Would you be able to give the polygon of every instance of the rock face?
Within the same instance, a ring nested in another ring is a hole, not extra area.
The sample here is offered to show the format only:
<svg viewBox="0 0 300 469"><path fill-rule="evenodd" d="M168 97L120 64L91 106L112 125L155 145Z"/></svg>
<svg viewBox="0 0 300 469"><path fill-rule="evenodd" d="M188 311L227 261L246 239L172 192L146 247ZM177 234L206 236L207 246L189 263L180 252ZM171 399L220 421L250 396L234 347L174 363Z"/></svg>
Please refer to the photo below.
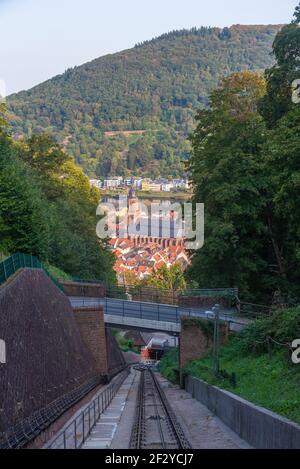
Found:
<svg viewBox="0 0 300 469"><path fill-rule="evenodd" d="M96 374L98 370L96 361L82 339L72 308L68 299L52 282L42 270L36 269L23 269L9 282L0 288L0 337L6 341L6 364L0 364L0 432L4 431L24 418L30 416L33 412L46 406L56 399L84 384Z"/></svg>

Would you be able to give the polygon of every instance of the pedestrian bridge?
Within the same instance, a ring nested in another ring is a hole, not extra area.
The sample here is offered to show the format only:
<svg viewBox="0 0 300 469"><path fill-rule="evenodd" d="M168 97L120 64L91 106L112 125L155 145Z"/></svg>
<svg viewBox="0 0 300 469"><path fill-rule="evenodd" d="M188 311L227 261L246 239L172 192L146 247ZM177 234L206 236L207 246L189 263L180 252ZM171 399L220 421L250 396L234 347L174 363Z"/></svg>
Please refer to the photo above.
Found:
<svg viewBox="0 0 300 469"><path fill-rule="evenodd" d="M174 335L179 335L181 330L181 317L197 317L209 320L215 319L213 311L203 308L188 308L174 305L170 305L137 301L133 301L111 298L68 297L73 307L85 307L102 306L104 310L104 319L106 324L113 327L120 328L165 332ZM230 330L235 331L241 330L248 322L237 317L234 310L225 309L220 311L220 319L229 323Z"/></svg>

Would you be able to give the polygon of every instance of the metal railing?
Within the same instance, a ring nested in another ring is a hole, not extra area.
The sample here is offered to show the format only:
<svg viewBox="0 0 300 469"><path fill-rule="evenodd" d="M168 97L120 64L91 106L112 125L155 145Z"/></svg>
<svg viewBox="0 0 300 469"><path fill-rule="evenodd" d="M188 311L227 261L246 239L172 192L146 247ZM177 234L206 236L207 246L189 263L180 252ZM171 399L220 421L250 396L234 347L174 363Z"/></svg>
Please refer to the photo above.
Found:
<svg viewBox="0 0 300 469"><path fill-rule="evenodd" d="M31 255L19 253L13 255L0 262L0 284L6 282L9 277L15 273L18 269L26 267L35 268L42 268L41 262L35 257Z"/></svg>
<svg viewBox="0 0 300 469"><path fill-rule="evenodd" d="M124 318L135 318L137 319L179 324L182 317L198 317L206 319L211 319L215 316L212 311L205 308L194 308L182 307L175 305L170 305L155 303L144 302L124 300L113 298L90 298L70 297L71 303L73 307L81 307L85 308L99 305L104 307L105 314L109 316L118 316ZM236 312L230 309L222 309L220 317L222 320L240 323L236 317Z"/></svg>
<svg viewBox="0 0 300 469"><path fill-rule="evenodd" d="M114 378L112 382L101 392L95 397L89 405L76 416L66 428L62 431L49 443L45 445L44 449L80 449L89 436L94 426L95 426L101 415L108 407L122 384L128 375L131 368L128 367Z"/></svg>
<svg viewBox="0 0 300 469"><path fill-rule="evenodd" d="M11 449L22 448L37 436L65 412L79 401L96 387L102 383L102 377L98 374L91 378L82 385L76 388L51 402L47 406L35 411L30 415L16 424L0 435L0 449Z"/></svg>
<svg viewBox="0 0 300 469"><path fill-rule="evenodd" d="M0 262L0 285L4 283L15 273L22 268L31 268L42 269L46 274L59 289L62 290L62 288L58 281L54 278L40 261L38 258L30 254L16 253Z"/></svg>
<svg viewBox="0 0 300 469"><path fill-rule="evenodd" d="M215 299L224 299L227 307L230 307L238 302L238 289L234 288L202 289L186 289L181 291L169 290L163 290L144 286L130 285L123 286L121 285L110 285L98 280L86 280L73 278L74 282L86 284L97 284L103 286L105 290L105 296L109 298L161 304L183 306L182 301L191 298L197 299L203 297ZM34 256L30 254L16 253L0 262L0 285L21 268L39 268L43 270L59 289L63 291L63 288L57 280L52 276L44 265Z"/></svg>
<svg viewBox="0 0 300 469"><path fill-rule="evenodd" d="M250 318L250 319L263 317L268 316L270 315L272 311L272 307L271 306L261 305L243 302L241 302L240 307L240 315L241 317Z"/></svg>
<svg viewBox="0 0 300 469"><path fill-rule="evenodd" d="M187 289L179 291L168 289L160 289L138 285L128 285L124 286L120 285L109 285L102 282L92 281L87 282L82 280L73 279L76 283L95 284L101 285L104 289L104 296L110 298L161 304L185 306L181 303L186 302L190 299L194 299L195 304L201 298L205 298L207 302L212 302L213 305L218 299L223 302L226 307L231 307L236 305L239 303L238 294L238 289L234 288L204 289Z"/></svg>

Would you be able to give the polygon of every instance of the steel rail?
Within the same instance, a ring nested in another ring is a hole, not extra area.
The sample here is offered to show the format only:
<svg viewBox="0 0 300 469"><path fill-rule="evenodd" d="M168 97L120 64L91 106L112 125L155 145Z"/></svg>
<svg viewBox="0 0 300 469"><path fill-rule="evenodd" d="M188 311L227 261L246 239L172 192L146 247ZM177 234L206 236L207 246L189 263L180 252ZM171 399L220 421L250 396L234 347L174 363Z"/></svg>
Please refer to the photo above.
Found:
<svg viewBox="0 0 300 469"><path fill-rule="evenodd" d="M192 448L186 437L181 427L178 422L174 413L157 379L152 370L149 370L150 373L157 391L160 397L161 402L165 410L167 416L171 424L172 430L175 436L179 446L179 448L187 449Z"/></svg>
<svg viewBox="0 0 300 469"><path fill-rule="evenodd" d="M137 405L135 417L135 421L132 430L130 444L130 448L137 449L141 448L142 442L142 438L144 431L144 373L141 373L140 382L138 390L137 401Z"/></svg>
<svg viewBox="0 0 300 469"><path fill-rule="evenodd" d="M158 410L157 399L156 401L155 393L153 393L153 400L154 404L156 421L158 426L159 433L162 445L162 448L165 449L167 448L162 428L160 417ZM150 379L152 379L152 375L150 372ZM168 419L168 415L166 415L167 417Z"/></svg>
<svg viewBox="0 0 300 469"><path fill-rule="evenodd" d="M146 392L150 390L153 394L149 394L152 398L153 405L155 414L154 417L157 423L160 439L160 443L163 449L167 449L168 445L165 439L161 421L161 416L159 412L159 405L164 413L165 422L168 427L178 449L190 449L191 446L178 422L174 413L168 402L164 392L152 370L143 368L140 368L141 374L137 400L137 407L135 417L135 421L132 430L130 444L130 449L144 449L142 448L148 445L143 443L143 438L147 437L146 432L145 406L146 396Z"/></svg>

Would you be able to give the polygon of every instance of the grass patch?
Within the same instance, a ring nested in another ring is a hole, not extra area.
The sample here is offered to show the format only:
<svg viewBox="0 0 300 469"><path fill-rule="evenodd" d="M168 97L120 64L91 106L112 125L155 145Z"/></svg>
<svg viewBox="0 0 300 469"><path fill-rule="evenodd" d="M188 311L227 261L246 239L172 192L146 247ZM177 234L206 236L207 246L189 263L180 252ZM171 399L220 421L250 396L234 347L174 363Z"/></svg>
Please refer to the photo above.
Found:
<svg viewBox="0 0 300 469"><path fill-rule="evenodd" d="M178 348L172 348L163 354L163 356L159 363L158 368L160 372L165 378L174 383L178 383L179 373L179 365Z"/></svg>
<svg viewBox="0 0 300 469"><path fill-rule="evenodd" d="M139 353L138 349L133 344L133 340L131 339L127 339L122 336L119 331L114 330L113 334L121 350L125 352L131 351L137 354Z"/></svg>
<svg viewBox="0 0 300 469"><path fill-rule="evenodd" d="M192 361L185 367L184 371L211 384L227 390L257 405L261 406L300 424L300 365L293 364L291 358L291 351L289 347L293 340L300 337L300 307L275 312L272 316L261 319L254 322L242 332L232 337L228 343L220 349L220 375L216 377L213 371L213 360L211 354L204 358ZM172 381L175 375L173 370L178 367L178 356L171 350L161 359L160 370L164 376ZM229 380L234 372L236 380Z"/></svg>
<svg viewBox="0 0 300 469"><path fill-rule="evenodd" d="M220 361L220 368L230 374L235 372L236 378L236 384L235 386L227 379L215 376L212 370L212 356L190 362L186 368L186 371L194 376L202 379L209 383L230 391L251 402L266 408L286 417L296 422L300 423L300 396L299 392L300 380L300 369L299 365L293 365L286 351L278 350L273 351L272 355L265 353L258 356L251 355L247 356L241 356L238 342L237 338L231 341L228 345L221 348Z"/></svg>
<svg viewBox="0 0 300 469"><path fill-rule="evenodd" d="M48 272L57 280L72 280L72 276L68 274L60 269L52 265L48 264L45 265L45 266Z"/></svg>

